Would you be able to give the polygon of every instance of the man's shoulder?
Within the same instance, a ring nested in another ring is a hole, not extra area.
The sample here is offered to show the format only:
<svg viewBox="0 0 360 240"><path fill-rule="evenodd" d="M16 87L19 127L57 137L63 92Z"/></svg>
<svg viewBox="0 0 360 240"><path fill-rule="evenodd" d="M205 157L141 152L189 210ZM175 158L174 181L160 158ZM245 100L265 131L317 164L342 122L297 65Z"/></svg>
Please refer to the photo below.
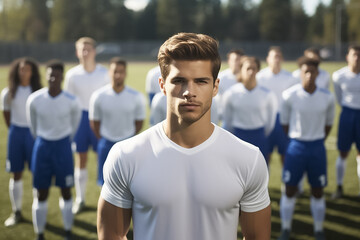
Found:
<svg viewBox="0 0 360 240"><path fill-rule="evenodd" d="M333 76L333 81L335 82L337 81L349 72L349 70L348 66L346 66L334 72L332 76Z"/></svg>

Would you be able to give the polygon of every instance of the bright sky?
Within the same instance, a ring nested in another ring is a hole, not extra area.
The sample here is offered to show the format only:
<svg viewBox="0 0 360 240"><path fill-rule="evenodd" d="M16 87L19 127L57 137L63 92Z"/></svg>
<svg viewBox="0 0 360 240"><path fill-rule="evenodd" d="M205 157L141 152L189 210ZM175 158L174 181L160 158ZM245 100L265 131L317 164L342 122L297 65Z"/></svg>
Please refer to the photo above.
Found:
<svg viewBox="0 0 360 240"><path fill-rule="evenodd" d="M305 11L308 15L313 15L315 11L317 6L320 1L327 5L329 4L331 0L303 0L303 3ZM148 0L125 0L125 3L126 7L135 10L140 10L144 8L145 8L146 4L147 4ZM258 3L262 0L253 0L254 3ZM227 0L223 0L221 1L225 1Z"/></svg>

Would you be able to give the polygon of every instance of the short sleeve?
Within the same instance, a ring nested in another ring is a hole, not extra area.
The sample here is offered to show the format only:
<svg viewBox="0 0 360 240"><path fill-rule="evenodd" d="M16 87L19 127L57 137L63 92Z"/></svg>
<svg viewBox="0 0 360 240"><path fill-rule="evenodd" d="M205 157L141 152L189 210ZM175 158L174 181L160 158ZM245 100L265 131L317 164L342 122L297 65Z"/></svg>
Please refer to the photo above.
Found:
<svg viewBox="0 0 360 240"><path fill-rule="evenodd" d="M89 120L94 120L96 121L101 120L101 109L99 105L99 95L95 91L91 96L89 104Z"/></svg>
<svg viewBox="0 0 360 240"><path fill-rule="evenodd" d="M1 110L4 111L10 111L11 109L11 101L10 97L9 90L8 88L4 88L1 92Z"/></svg>
<svg viewBox="0 0 360 240"><path fill-rule="evenodd" d="M290 114L291 108L289 102L289 96L286 91L284 93L283 91L282 97L283 101L281 102L280 111L280 121L282 125L288 125L290 121Z"/></svg>
<svg viewBox="0 0 360 240"><path fill-rule="evenodd" d="M270 203L270 199L268 191L268 185L269 177L265 159L259 150L253 166L253 167L246 180L245 190L242 199L240 200L241 210L245 212L254 212L259 211L267 207Z"/></svg>
<svg viewBox="0 0 360 240"><path fill-rule="evenodd" d="M146 117L146 101L144 97L141 93L138 93L137 99L137 103L135 113L135 119L138 120L144 120Z"/></svg>
<svg viewBox="0 0 360 240"><path fill-rule="evenodd" d="M329 103L326 114L326 124L327 126L331 126L333 124L335 115L335 100L333 96L333 95L330 94L329 101Z"/></svg>
<svg viewBox="0 0 360 240"><path fill-rule="evenodd" d="M126 163L122 156L121 151L121 143L116 143L111 149L106 160L103 168L104 184L101 191L101 197L106 201L118 207L128 209L132 208L133 197L130 188L130 179L131 179L129 167Z"/></svg>

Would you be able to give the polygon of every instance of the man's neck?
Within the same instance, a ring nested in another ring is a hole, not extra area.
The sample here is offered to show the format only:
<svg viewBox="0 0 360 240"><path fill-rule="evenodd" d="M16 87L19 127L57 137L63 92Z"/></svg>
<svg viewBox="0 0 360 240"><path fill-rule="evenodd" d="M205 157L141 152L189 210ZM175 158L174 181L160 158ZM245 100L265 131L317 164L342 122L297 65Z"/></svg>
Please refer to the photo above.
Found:
<svg viewBox="0 0 360 240"><path fill-rule="evenodd" d="M191 124L178 122L178 119L173 118L171 121L171 117L168 116L163 126L165 134L169 137L170 141L171 140L177 144L185 148L192 148L197 146L206 141L212 134L215 126L211 123L210 112L209 110L209 116L204 116L199 120Z"/></svg>
<svg viewBox="0 0 360 240"><path fill-rule="evenodd" d="M123 90L125 87L125 85L118 86L114 85L112 85L113 90L117 93L120 93L122 90L123 92Z"/></svg>
<svg viewBox="0 0 360 240"><path fill-rule="evenodd" d="M281 70L281 66L274 66L270 67L270 68L273 74L278 74Z"/></svg>
<svg viewBox="0 0 360 240"><path fill-rule="evenodd" d="M96 62L92 60L89 60L85 61L81 62L81 63L83 66L85 70L85 71L90 73L94 71L96 67Z"/></svg>
<svg viewBox="0 0 360 240"><path fill-rule="evenodd" d="M316 84L310 84L308 85L303 85L304 90L310 94L314 93L316 89Z"/></svg>
<svg viewBox="0 0 360 240"><path fill-rule="evenodd" d="M243 83L244 87L249 91L250 91L256 87L257 85L256 80L251 80L253 81L250 81Z"/></svg>
<svg viewBox="0 0 360 240"><path fill-rule="evenodd" d="M55 88L57 89L51 88L49 88L48 92L50 96L55 97L59 95L62 91L60 88Z"/></svg>
<svg viewBox="0 0 360 240"><path fill-rule="evenodd" d="M349 65L349 67L350 71L351 71L356 74L360 73L360 65L352 66Z"/></svg>

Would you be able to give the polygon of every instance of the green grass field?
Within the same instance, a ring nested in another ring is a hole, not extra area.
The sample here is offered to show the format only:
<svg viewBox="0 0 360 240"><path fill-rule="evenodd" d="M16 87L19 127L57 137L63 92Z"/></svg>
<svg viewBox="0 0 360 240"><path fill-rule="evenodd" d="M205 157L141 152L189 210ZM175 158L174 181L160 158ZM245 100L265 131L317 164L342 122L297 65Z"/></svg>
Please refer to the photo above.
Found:
<svg viewBox="0 0 360 240"><path fill-rule="evenodd" d="M325 227L327 239L346 239L351 240L360 239L360 208L359 187L356 173L355 148L353 148L348 159L346 174L344 181L344 189L346 197L340 200L334 201L329 198L336 187L335 168L335 161L337 157L336 142L337 123L340 110L337 106L335 124L326 143L328 158L328 185L325 189L326 201L327 205ZM8 195L8 184L10 175L5 170L7 131L3 118L0 116L0 163L1 167L0 182L0 220L0 239L13 239L22 240L33 239L35 235L33 229L31 217L32 193L32 177L28 170L24 172L24 193L23 208L24 222L12 228L5 228L3 222L9 215L11 211L10 201ZM97 239L96 228L96 210L100 189L96 184L96 171L97 165L95 155L90 151L89 168L89 181L86 195L87 203L86 211L76 216L73 228L74 239ZM305 187L305 194L297 200L293 223L293 239L313 239L312 220L309 203L309 188L306 182ZM270 181L269 188L272 201L272 239L276 239L279 235L280 231L279 202L281 195L280 189L281 183L281 169L280 160L278 154L273 154L270 169ZM53 187L50 191L48 216L45 237L52 240L63 239L63 227L61 215L58 204L59 189ZM145 94L145 77L148 70L155 66L155 62L142 63L129 62L128 69L127 85L139 90ZM345 63L325 62L320 66L331 73L345 65ZM0 66L0 90L7 85L8 66ZM286 62L283 67L290 71L295 70L298 66L293 62ZM149 126L147 118L144 130ZM41 71L44 75L44 66L41 66ZM75 64L68 64L68 68ZM128 239L132 239L131 232ZM239 239L242 235L238 233ZM223 69L227 66L223 64Z"/></svg>

